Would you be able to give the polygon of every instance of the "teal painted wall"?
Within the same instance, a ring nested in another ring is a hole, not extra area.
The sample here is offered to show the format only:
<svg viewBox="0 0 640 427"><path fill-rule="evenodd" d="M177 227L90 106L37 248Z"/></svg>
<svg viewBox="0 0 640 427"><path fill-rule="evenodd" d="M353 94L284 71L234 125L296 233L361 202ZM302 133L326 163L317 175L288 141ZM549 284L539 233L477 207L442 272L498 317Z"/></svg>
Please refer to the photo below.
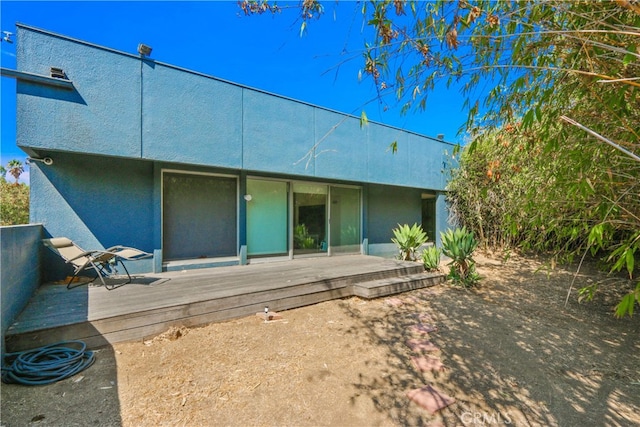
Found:
<svg viewBox="0 0 640 427"><path fill-rule="evenodd" d="M108 50L89 47L81 43L49 34L17 28L16 59L18 70L49 76L50 67L61 67L75 86L74 91L33 84L19 80L17 84L17 142L18 146L131 157L141 157L140 112L141 97L140 88L140 60L130 56L116 54Z"/></svg>
<svg viewBox="0 0 640 427"><path fill-rule="evenodd" d="M400 224L408 224L421 223L422 211L421 190L417 189L385 186L381 185L370 185L368 188L368 207L369 211L368 218L368 234L369 244L386 244L390 243L393 236L392 230Z"/></svg>
<svg viewBox="0 0 640 427"><path fill-rule="evenodd" d="M44 224L46 237L68 237L85 250L102 249L117 245L132 246L151 253L160 243L155 242L153 230L155 226L153 211L155 201L153 193L153 164L149 162L100 156L86 156L69 153L56 153L53 165L49 166L33 162L30 169L31 191L30 222ZM66 269L62 260L47 253L43 280L58 279ZM127 264L131 272L151 271L152 260L147 259Z"/></svg>
<svg viewBox="0 0 640 427"><path fill-rule="evenodd" d="M223 167L242 168L242 117L243 113L242 88L196 74L182 71L162 64L134 59L142 65L142 158L200 165L213 165Z"/></svg>
<svg viewBox="0 0 640 427"><path fill-rule="evenodd" d="M128 264L132 272L160 271L162 261L162 169L168 169L239 176L238 224L238 250L246 244L246 204L242 199L247 176L283 178L289 180L309 180L363 186L363 236L372 245L390 243L391 230L399 223L420 222L421 192L426 191L444 191L446 180L442 171L451 144L377 123L361 126L358 118L225 81L213 77L18 24L17 65L19 71L47 75L51 66L63 68L75 90L49 87L19 80L17 86L17 142L30 156L54 158L53 166L35 163L31 167L31 221L44 223L45 235L70 237L85 249L97 249L118 244L136 247L155 254L154 259ZM62 275L62 267L47 257L44 279ZM446 225L444 198L437 205L439 227ZM395 154L388 147L397 142L398 150Z"/></svg>
<svg viewBox="0 0 640 427"><path fill-rule="evenodd" d="M358 118L217 79L209 76L28 27L18 24L17 61L19 71L48 75L50 66L62 67L76 90L71 91L19 81L17 87L18 122L17 143L31 154L52 150L142 159L308 177L366 182L439 190L445 189L441 172L444 153L451 144L372 122L362 128ZM399 151L394 155L388 147L395 141Z"/></svg>

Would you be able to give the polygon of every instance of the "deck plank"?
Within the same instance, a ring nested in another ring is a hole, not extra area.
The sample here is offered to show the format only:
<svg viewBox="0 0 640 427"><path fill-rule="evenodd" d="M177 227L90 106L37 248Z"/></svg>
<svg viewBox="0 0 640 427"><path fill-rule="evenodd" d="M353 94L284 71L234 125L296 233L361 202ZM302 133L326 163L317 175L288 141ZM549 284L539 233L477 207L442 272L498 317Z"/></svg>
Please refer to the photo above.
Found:
<svg viewBox="0 0 640 427"><path fill-rule="evenodd" d="M25 309L7 331L6 347L10 352L67 339L83 339L90 347L157 334L173 324L191 326L245 316L260 311L267 305L272 310L284 310L338 298L355 295L354 285L362 286L359 291L362 296L373 297L431 285L439 280L411 279L409 284L394 281L396 277L416 275L424 271L419 264L368 256L352 255L335 257L297 259L289 261L173 272L136 276L132 283L110 291L100 286L83 286L69 290L62 284L46 284L40 287Z"/></svg>

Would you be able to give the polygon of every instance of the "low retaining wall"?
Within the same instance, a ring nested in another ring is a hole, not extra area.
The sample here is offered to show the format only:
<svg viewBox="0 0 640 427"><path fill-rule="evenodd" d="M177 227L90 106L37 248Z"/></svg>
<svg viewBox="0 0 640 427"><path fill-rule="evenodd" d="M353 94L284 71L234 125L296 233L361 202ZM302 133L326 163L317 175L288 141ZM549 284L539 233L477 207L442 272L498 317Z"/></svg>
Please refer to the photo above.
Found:
<svg viewBox="0 0 640 427"><path fill-rule="evenodd" d="M2 351L2 360L4 360L5 348L5 332L17 316L24 308L29 300L41 283L41 256L43 228L42 224L31 224L29 225L7 226L0 227L0 245L1 249L0 266L0 292L1 314L0 323Z"/></svg>

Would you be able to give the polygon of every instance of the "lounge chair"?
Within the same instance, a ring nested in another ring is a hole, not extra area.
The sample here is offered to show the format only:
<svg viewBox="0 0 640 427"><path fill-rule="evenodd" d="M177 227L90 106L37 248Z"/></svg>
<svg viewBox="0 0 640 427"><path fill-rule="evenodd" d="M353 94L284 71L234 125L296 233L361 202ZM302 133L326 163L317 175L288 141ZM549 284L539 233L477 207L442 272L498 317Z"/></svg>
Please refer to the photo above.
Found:
<svg viewBox="0 0 640 427"><path fill-rule="evenodd" d="M131 277L122 260L137 260L150 257L153 255L137 249L123 246L116 246L103 250L97 250L85 251L68 238L64 237L56 237L58 238L43 239L43 244L64 259L66 263L73 266L74 272L67 284L67 289L71 289L86 284L92 283L95 279L87 282L75 283L78 274L83 271L93 269L106 289L111 290L131 282ZM128 279L124 282L108 285L103 279L118 275L117 268L118 262L123 267Z"/></svg>

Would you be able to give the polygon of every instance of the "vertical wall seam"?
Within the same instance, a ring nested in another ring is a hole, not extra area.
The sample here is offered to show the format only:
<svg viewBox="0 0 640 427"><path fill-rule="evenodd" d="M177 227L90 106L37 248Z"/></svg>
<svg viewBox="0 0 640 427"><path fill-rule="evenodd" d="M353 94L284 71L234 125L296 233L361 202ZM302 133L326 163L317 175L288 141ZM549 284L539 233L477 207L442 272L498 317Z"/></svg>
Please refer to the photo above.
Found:
<svg viewBox="0 0 640 427"><path fill-rule="evenodd" d="M241 169L244 170L244 161L245 157L244 148L245 131L244 127L245 119L245 111L244 113L245 102L244 98L245 90L243 87L241 90Z"/></svg>
<svg viewBox="0 0 640 427"><path fill-rule="evenodd" d="M142 57L140 59L140 158L144 158L144 154L143 149L144 146L143 141L143 63L144 61Z"/></svg>

